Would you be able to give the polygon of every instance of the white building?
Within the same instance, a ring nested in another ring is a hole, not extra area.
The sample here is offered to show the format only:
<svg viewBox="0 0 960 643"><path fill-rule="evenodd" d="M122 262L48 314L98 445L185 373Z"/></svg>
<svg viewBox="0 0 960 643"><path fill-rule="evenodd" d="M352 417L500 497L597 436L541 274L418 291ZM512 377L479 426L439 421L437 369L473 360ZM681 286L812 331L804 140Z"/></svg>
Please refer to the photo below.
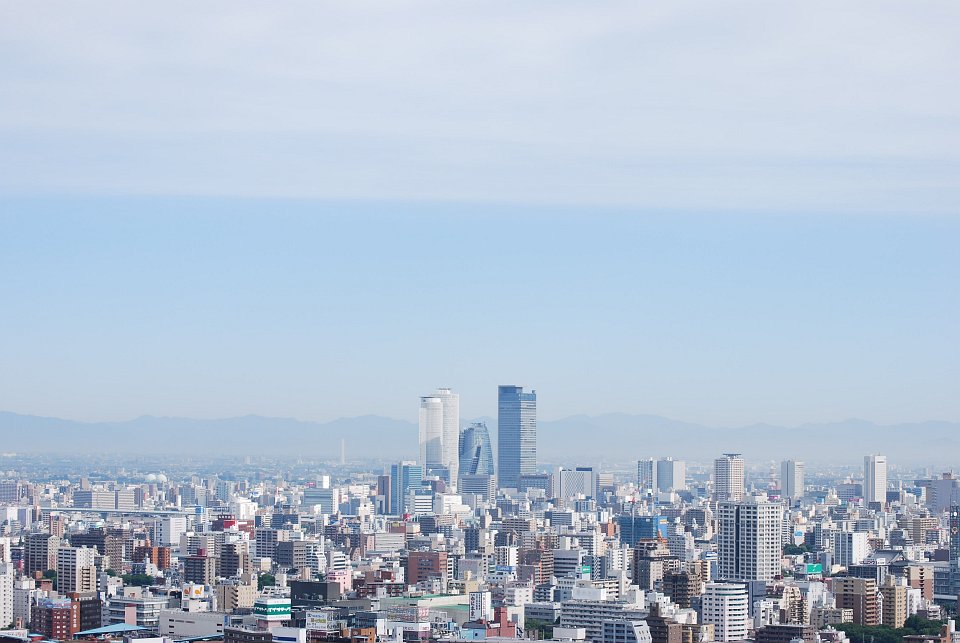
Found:
<svg viewBox="0 0 960 643"><path fill-rule="evenodd" d="M578 467L570 469L560 467L557 471L554 480L555 487L554 496L565 500L579 496L595 497L596 491L596 473L592 467Z"/></svg>
<svg viewBox="0 0 960 643"><path fill-rule="evenodd" d="M187 518L184 516L169 516L161 519L159 526L158 542L155 544L165 546L171 546L179 544L181 537L187 530Z"/></svg>
<svg viewBox="0 0 960 643"><path fill-rule="evenodd" d="M440 387L433 396L439 398L442 404L442 444L441 463L449 472L451 487L455 487L459 477L459 445L460 427L459 394L455 393L449 388Z"/></svg>
<svg viewBox="0 0 960 643"><path fill-rule="evenodd" d="M743 498L745 491L744 479L745 475L744 460L740 454L728 453L714 461L714 498L719 501L730 500L737 501Z"/></svg>
<svg viewBox="0 0 960 643"><path fill-rule="evenodd" d="M656 487L660 492L685 490L687 488L686 481L686 468L685 461L681 460L675 460L671 457L656 461Z"/></svg>
<svg viewBox="0 0 960 643"><path fill-rule="evenodd" d="M868 556L869 552L868 538L869 534L866 532L842 532L838 531L833 533L833 562L847 568L852 565L858 565Z"/></svg>
<svg viewBox="0 0 960 643"><path fill-rule="evenodd" d="M424 396L420 398L419 423L419 463L425 475L432 471L444 466L442 462L443 454L443 402L441 398L436 396Z"/></svg>
<svg viewBox="0 0 960 643"><path fill-rule="evenodd" d="M602 633L599 643L652 643L652 637L649 627L645 621L639 620L610 620L602 622Z"/></svg>
<svg viewBox="0 0 960 643"><path fill-rule="evenodd" d="M877 502L882 503L886 503L887 477L887 460L885 455L866 455L864 458L864 478L863 491L865 503Z"/></svg>
<svg viewBox="0 0 960 643"><path fill-rule="evenodd" d="M0 628L8 628L14 621L14 582L16 573L14 565L8 562L0 563Z"/></svg>
<svg viewBox="0 0 960 643"><path fill-rule="evenodd" d="M13 592L13 620L24 624L29 623L31 616L31 608L33 603L38 599L47 595L49 593L36 588L36 581L32 578L24 577L14 581Z"/></svg>
<svg viewBox="0 0 960 643"><path fill-rule="evenodd" d="M753 496L740 501L724 501L719 504L717 526L718 578L726 580L771 580L781 572L782 504L768 500L765 496Z"/></svg>
<svg viewBox="0 0 960 643"><path fill-rule="evenodd" d="M746 587L738 584L716 583L708 583L701 600L703 624L713 624L715 629L715 641L722 643L733 641L741 641L748 638L749 616L749 599Z"/></svg>
<svg viewBox="0 0 960 643"><path fill-rule="evenodd" d="M175 639L181 639L222 635L225 624L229 626L240 625L243 620L243 616L233 616L224 612L210 611L165 610L159 612L159 630L161 635Z"/></svg>
<svg viewBox="0 0 960 643"><path fill-rule="evenodd" d="M482 620L491 621L493 618L492 593L488 591L469 592L469 619L472 621Z"/></svg>
<svg viewBox="0 0 960 643"><path fill-rule="evenodd" d="M97 590L97 575L95 563L96 552L95 548L61 546L57 553L57 590L62 594L74 592L89 592Z"/></svg>
<svg viewBox="0 0 960 643"><path fill-rule="evenodd" d="M561 602L560 628L585 628L587 639L597 641L601 639L603 622L611 620L641 620L647 616L647 611L639 605L619 601L571 599Z"/></svg>

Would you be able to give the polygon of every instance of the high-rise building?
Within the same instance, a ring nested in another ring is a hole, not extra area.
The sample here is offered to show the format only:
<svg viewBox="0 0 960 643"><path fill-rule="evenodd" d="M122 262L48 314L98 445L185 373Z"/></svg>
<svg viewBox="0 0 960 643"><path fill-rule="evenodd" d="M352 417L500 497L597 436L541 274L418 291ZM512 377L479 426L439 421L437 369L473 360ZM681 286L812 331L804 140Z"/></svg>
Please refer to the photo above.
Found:
<svg viewBox="0 0 960 643"><path fill-rule="evenodd" d="M762 497L747 497L740 501L724 501L719 504L717 541L718 555L718 573L720 578L726 580L771 580L781 572L782 506L779 502L772 502Z"/></svg>
<svg viewBox="0 0 960 643"><path fill-rule="evenodd" d="M882 504L886 502L887 478L887 460L885 455L866 455L864 458L864 483L863 488L864 500L865 504L876 503Z"/></svg>
<svg viewBox="0 0 960 643"><path fill-rule="evenodd" d="M744 461L740 453L727 453L714 461L714 496L717 501L723 501L727 500L738 501L744 497L745 490L744 475Z"/></svg>
<svg viewBox="0 0 960 643"><path fill-rule="evenodd" d="M426 475L438 475L453 486L456 485L459 466L459 395L448 388L438 388L436 392L430 395L421 397L419 419L419 463Z"/></svg>
<svg viewBox="0 0 960 643"><path fill-rule="evenodd" d="M41 532L35 532L27 535L25 543L24 560L24 572L29 575L57 568L57 551L60 545L60 538Z"/></svg>
<svg viewBox="0 0 960 643"><path fill-rule="evenodd" d="M781 462L781 496L792 501L798 500L803 496L805 483L804 476L805 466L803 462L792 460L785 460Z"/></svg>
<svg viewBox="0 0 960 643"><path fill-rule="evenodd" d="M449 483L455 487L458 481L459 461L459 445L460 425L459 394L455 393L449 388L441 387L433 395L440 399L442 404L442 440L441 465L447 469Z"/></svg>
<svg viewBox="0 0 960 643"><path fill-rule="evenodd" d="M723 583L708 583L701 599L702 623L714 625L714 640L720 643L731 641L741 641L747 639L748 629L750 619L749 612L749 597L747 587L741 584Z"/></svg>
<svg viewBox="0 0 960 643"><path fill-rule="evenodd" d="M833 581L832 591L834 595L837 609L851 609L853 613L853 622L861 625L874 626L880 624L880 604L876 580L851 577L835 577Z"/></svg>
<svg viewBox="0 0 960 643"><path fill-rule="evenodd" d="M537 456L536 391L525 393L521 386L503 385L498 388L498 474L500 488L515 488L519 486L521 476L535 473Z"/></svg>
<svg viewBox="0 0 960 643"><path fill-rule="evenodd" d="M676 490L686 490L686 470L685 461L681 460L675 460L671 457L661 459L656 462L656 486L657 490L662 492Z"/></svg>
<svg viewBox="0 0 960 643"><path fill-rule="evenodd" d="M85 547L60 546L57 553L57 575L58 591L62 593L85 593L97 590L97 575L95 563L96 549Z"/></svg>
<svg viewBox="0 0 960 643"><path fill-rule="evenodd" d="M16 575L16 570L14 564L9 562L0 562L0 629L7 628L13 624L14 616L14 583Z"/></svg>
<svg viewBox="0 0 960 643"><path fill-rule="evenodd" d="M421 467L411 462L402 462L392 465L390 474L391 480L390 488L391 492L391 509L393 514L402 514L409 512L409 504L410 492L421 489L423 471Z"/></svg>
<svg viewBox="0 0 960 643"><path fill-rule="evenodd" d="M459 476L487 475L491 477L494 473L494 464L490 437L486 424L482 422L476 422L469 425L459 436Z"/></svg>
<svg viewBox="0 0 960 643"><path fill-rule="evenodd" d="M908 615L908 589L906 585L895 579L893 575L888 575L879 589L881 597L881 624L893 628L902 628Z"/></svg>
<svg viewBox="0 0 960 643"><path fill-rule="evenodd" d="M655 473L656 461L651 458L638 460L637 467L637 485L640 490L654 489L655 484Z"/></svg>
<svg viewBox="0 0 960 643"><path fill-rule="evenodd" d="M440 470L443 466L442 462L443 450L443 403L440 397L432 396L425 396L420 398L419 423L419 456L418 463L424 472L428 474Z"/></svg>
<svg viewBox="0 0 960 643"><path fill-rule="evenodd" d="M570 469L560 467L554 477L554 483L556 487L553 494L554 497L566 500L578 496L595 497L596 489L596 473L592 467L578 467Z"/></svg>
<svg viewBox="0 0 960 643"><path fill-rule="evenodd" d="M868 532L849 532L835 531L833 534L833 562L844 567L848 568L852 565L858 565L869 555Z"/></svg>

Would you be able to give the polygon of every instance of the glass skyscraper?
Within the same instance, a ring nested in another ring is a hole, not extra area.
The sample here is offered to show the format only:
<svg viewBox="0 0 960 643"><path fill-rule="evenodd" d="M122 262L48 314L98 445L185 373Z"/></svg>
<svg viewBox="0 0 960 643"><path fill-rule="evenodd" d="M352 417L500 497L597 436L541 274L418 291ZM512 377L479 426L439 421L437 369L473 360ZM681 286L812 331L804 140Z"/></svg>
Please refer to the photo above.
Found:
<svg viewBox="0 0 960 643"><path fill-rule="evenodd" d="M506 385L501 385L498 392L498 476L499 486L503 488L518 488L521 475L528 475L536 472L537 433L536 428L536 391L525 393L522 387Z"/></svg>
<svg viewBox="0 0 960 643"><path fill-rule="evenodd" d="M490 437L486 424L482 422L474 422L459 435L459 472L461 476L474 475L494 475L494 464Z"/></svg>

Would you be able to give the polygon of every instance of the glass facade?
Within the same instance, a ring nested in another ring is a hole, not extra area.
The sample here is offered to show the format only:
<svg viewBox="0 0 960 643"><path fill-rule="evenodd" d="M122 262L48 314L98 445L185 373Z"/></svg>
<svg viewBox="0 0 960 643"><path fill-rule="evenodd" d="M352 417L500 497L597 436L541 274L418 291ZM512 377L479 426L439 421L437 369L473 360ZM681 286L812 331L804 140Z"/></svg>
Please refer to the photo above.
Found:
<svg viewBox="0 0 960 643"><path fill-rule="evenodd" d="M476 422L467 427L460 436L459 443L459 472L461 476L474 475L494 475L494 464L490 437L486 424L482 422Z"/></svg>
<svg viewBox="0 0 960 643"><path fill-rule="evenodd" d="M525 393L522 387L512 386L500 386L498 394L498 478L500 487L515 488L519 487L520 476L535 473L536 465L537 434L536 429L536 391Z"/></svg>

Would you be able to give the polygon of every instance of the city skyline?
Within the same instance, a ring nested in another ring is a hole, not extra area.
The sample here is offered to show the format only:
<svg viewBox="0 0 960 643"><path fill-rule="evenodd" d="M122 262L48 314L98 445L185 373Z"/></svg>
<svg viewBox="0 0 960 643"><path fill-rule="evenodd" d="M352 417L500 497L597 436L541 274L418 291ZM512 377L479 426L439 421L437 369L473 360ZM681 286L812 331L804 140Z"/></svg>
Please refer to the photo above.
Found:
<svg viewBox="0 0 960 643"><path fill-rule="evenodd" d="M960 210L960 2L647 2L368 0L364 2L53 0L0 5L0 636L7 643L960 643Z"/></svg>

